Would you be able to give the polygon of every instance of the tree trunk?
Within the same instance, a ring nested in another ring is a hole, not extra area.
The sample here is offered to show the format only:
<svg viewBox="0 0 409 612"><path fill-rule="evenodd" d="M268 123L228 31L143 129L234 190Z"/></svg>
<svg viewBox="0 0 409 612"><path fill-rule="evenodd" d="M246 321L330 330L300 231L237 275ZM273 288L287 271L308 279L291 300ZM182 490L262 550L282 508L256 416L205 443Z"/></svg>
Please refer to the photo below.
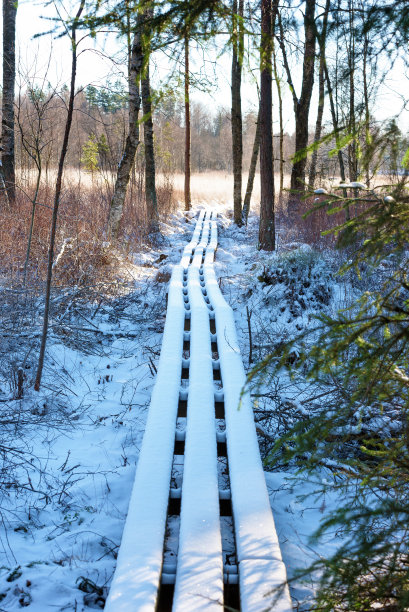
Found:
<svg viewBox="0 0 409 612"><path fill-rule="evenodd" d="M363 60L363 87L365 110L365 152L364 159L366 182L368 189L370 185L370 166L372 138L370 131L370 115L369 102L368 79L367 71L368 72L369 40L368 35L366 31L364 37Z"/></svg>
<svg viewBox="0 0 409 612"><path fill-rule="evenodd" d="M189 89L190 84L189 71L189 40L186 34L184 43L185 55L185 72L184 76L185 98L185 179L184 186L185 210L188 211L191 209L191 192L190 188L191 168L191 136L190 113L190 93Z"/></svg>
<svg viewBox="0 0 409 612"><path fill-rule="evenodd" d="M242 18L243 20L244 1L240 0L238 5L237 0L233 0L232 13L233 11L232 60L231 95L232 99L231 115L232 139L233 183L234 220L237 225L242 225L242 169L243 147L242 124L241 91L241 85L243 54L244 36Z"/></svg>
<svg viewBox="0 0 409 612"><path fill-rule="evenodd" d="M6 209L7 208L9 208L9 202L7 192L5 185L5 182L3 172L1 159L0 161L0 202L4 201Z"/></svg>
<svg viewBox="0 0 409 612"><path fill-rule="evenodd" d="M59 161L54 199L48 258L46 288L42 334L34 390L39 391L41 383L45 352L48 333L49 315L51 288L55 241L59 207L62 189L62 180L65 158L67 153L69 137L71 129L74 107L75 87L77 64L76 30L78 21L84 8L86 0L81 0L80 6L73 21L71 29L72 62L70 91L66 123L65 126L64 137Z"/></svg>
<svg viewBox="0 0 409 612"><path fill-rule="evenodd" d="M275 249L274 189L273 152L272 125L272 8L271 0L261 0L261 42L260 49L261 53L260 98L260 128L261 132L260 145L260 178L261 192L259 238L259 249L270 251Z"/></svg>
<svg viewBox="0 0 409 612"><path fill-rule="evenodd" d="M281 19L279 19L280 29L279 41L282 52L284 66L287 74L287 78L292 95L295 118L295 157L292 168L288 209L289 216L294 220L297 216L301 198L305 190L306 155L304 152L308 144L308 118L314 79L315 47L316 36L314 19L315 7L315 0L306 0L305 4L304 27L304 51L302 85L300 98L297 98L288 62L284 41L284 33Z"/></svg>
<svg viewBox="0 0 409 612"><path fill-rule="evenodd" d="M349 0L348 6L349 8L349 34L348 57L349 79L349 100L350 104L349 111L349 130L352 137L352 141L348 148L349 181L353 182L357 181L358 176L357 141L355 114L355 44L354 21L354 7L353 0Z"/></svg>
<svg viewBox="0 0 409 612"><path fill-rule="evenodd" d="M17 0L3 0L3 79L2 102L2 132L1 136L2 144L2 172L7 193L7 203L13 205L15 201L15 147L14 114L15 72L15 34L17 7Z"/></svg>
<svg viewBox="0 0 409 612"><path fill-rule="evenodd" d="M341 181L345 182L346 178L345 171L345 167L342 154L341 146L340 146L338 122L334 100L332 86L327 67L325 57L324 60L324 69L325 77L327 84L328 93L330 104L331 115L335 137L336 145L337 147Z"/></svg>
<svg viewBox="0 0 409 612"><path fill-rule="evenodd" d="M259 110L257 120L255 136L253 146L252 154L250 163L249 172L246 190L243 207L243 222L246 226L247 224L250 207L251 198L252 194L257 163L260 145L260 108Z"/></svg>
<svg viewBox="0 0 409 612"><path fill-rule="evenodd" d="M317 145L317 148L313 151L311 161L309 176L309 183L308 187L311 192L314 188L314 185L316 177L316 171L318 155L318 142L320 141L322 128L322 124L325 100L325 76L324 72L325 58L325 52L326 38L330 0L327 0L324 13L322 29L319 41L320 51L319 82L319 97L316 123L314 141Z"/></svg>
<svg viewBox="0 0 409 612"><path fill-rule="evenodd" d="M334 100L333 91L331 81L329 76L328 69L326 62L325 55L323 55L324 59L324 69L325 77L327 84L328 93L330 104L331 114L334 131L337 150L338 159L340 170L341 180L344 184L346 179L345 172L345 168L339 136L338 127L338 122ZM349 220L350 216L349 209L349 205L346 208L346 219ZM347 192L344 188L343 193L344 197L347 198Z"/></svg>
<svg viewBox="0 0 409 612"><path fill-rule="evenodd" d="M129 68L128 82L129 90L129 129L125 145L125 149L119 165L113 196L111 201L108 222L108 232L112 239L116 240L118 233L120 223L123 215L123 211L127 189L135 159L136 152L139 145L139 126L138 119L140 107L139 82L143 67L143 51L141 41L141 35L139 29L139 23L137 23L137 31L133 37Z"/></svg>
<svg viewBox="0 0 409 612"><path fill-rule="evenodd" d="M279 190L281 195L284 187L284 137L283 116L283 112L282 95L280 79L278 74L276 58L276 53L273 49L273 55L274 77L276 84L278 97L279 109L279 124L280 128L279 139L279 153L280 161L279 165L280 171L280 187Z"/></svg>
<svg viewBox="0 0 409 612"><path fill-rule="evenodd" d="M42 171L41 156L38 160L38 163L36 185L33 198L32 199L32 208L30 224L26 255L23 272L23 285L26 286L27 274L27 270L29 261L32 239L33 235L36 210L38 195L40 187Z"/></svg>
<svg viewBox="0 0 409 612"><path fill-rule="evenodd" d="M157 233L159 230L159 223L157 201L154 144L154 138L152 112L149 65L149 61L147 62L141 82L141 92L144 120L144 144L145 166L145 195L149 233Z"/></svg>
<svg viewBox="0 0 409 612"><path fill-rule="evenodd" d="M316 38L315 33L314 15L315 11L315 0L306 0L304 20L304 31L305 35L302 84L301 95L295 109L295 154L300 153L299 157L294 161L292 169L290 188L291 190L288 205L288 211L291 217L297 216L301 198L305 191L306 155L301 153L306 149L308 142L308 121L311 98L314 81L315 43Z"/></svg>

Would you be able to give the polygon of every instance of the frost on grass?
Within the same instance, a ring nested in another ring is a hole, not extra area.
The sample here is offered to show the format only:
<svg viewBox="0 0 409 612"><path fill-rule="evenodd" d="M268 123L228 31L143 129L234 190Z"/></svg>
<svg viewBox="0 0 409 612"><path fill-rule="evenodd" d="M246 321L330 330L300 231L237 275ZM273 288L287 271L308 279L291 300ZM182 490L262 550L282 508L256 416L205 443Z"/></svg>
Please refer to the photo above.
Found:
<svg viewBox="0 0 409 612"><path fill-rule="evenodd" d="M178 261L191 226L182 215L176 215L162 226L164 237L160 244L121 261L126 279L103 287L78 286L55 289L52 299L52 315L43 382L40 394L32 391L41 325L42 293L22 293L1 284L0 351L0 609L19 610L24 606L36 612L50 608L58 610L82 610L103 607L115 565L145 422L151 387L155 377L166 310L166 276L173 262ZM69 250L67 246L58 263L62 267Z"/></svg>
<svg viewBox="0 0 409 612"><path fill-rule="evenodd" d="M271 503L284 559L290 579L295 579L289 585L298 610L314 609L314 596L320 576L314 574L303 580L297 579L295 571L307 568L315 561L332 556L349 535L338 527L326 532L325 537L318 541L310 539L321 522L350 499L348 468L361 453L361 440L393 437L394 432L402 430L400 407L387 403L383 406L350 403L354 380L346 387L336 373L313 381L306 376L310 363L299 358L307 354L319 335L310 332L318 325L317 315L334 316L340 309L353 314L353 305L364 292L381 286L397 266L392 256L386 257L376 271L367 264L359 264L360 276L350 273L339 276L337 272L342 264L348 263L348 254L332 251L316 252L307 245L285 242L279 233L279 250L273 254L257 252L257 219L250 216L248 234L228 222L224 224L218 252L218 270L222 289L234 309L241 347L249 370L271 353L275 355L272 366L285 354L287 370L264 369L253 388L253 405L261 451L264 459ZM295 424L306 431L323 412L335 418L341 408L347 416L344 422L336 421L326 436L317 434L316 443L319 459L309 473L300 475L299 470L305 464L306 456L301 453L289 459L283 448L273 449L278 437L287 434ZM325 452L331 443L331 459Z"/></svg>
<svg viewBox="0 0 409 612"><path fill-rule="evenodd" d="M176 213L162 225L163 240L151 250L141 251L125 263L129 274L128 285L117 286L109 296L102 292L86 296L81 288L64 289L54 295L51 331L43 389L40 395L30 392L41 324L38 314L41 301L36 295L20 296L1 289L0 404L2 410L0 442L0 608L13 611L25 606L36 612L43 612L47 604L58 610L79 610L102 607L114 569L145 422L147 406L157 364L164 321L166 280L191 235L193 223ZM350 305L355 292L365 290L365 282L370 282L364 270L359 286L352 286L348 276L341 279L334 275L340 263L331 252L318 253L301 244L287 244L279 238L280 250L272 255L257 251L257 217L251 213L248 228L237 229L225 213L218 220L220 234L215 267L222 291L234 310L241 349L247 368L312 326L318 313L330 313ZM332 478L330 465L317 471L314 481L299 483L294 477L297 467L278 462L266 477L283 556L290 576L320 555L329 555L339 543L336 535L319 545L309 543L309 537L327 512L337 505L337 496L325 489ZM297 421L314 418L314 411L339 400L340 389L317 388L301 378L290 381L284 374L262 385L253 398L262 456L267 459L275 439ZM313 580L306 585L296 581L291 588L300 609L307 609L314 592ZM351 423L358 428L385 426L369 410L357 410ZM168 548L169 562L177 551L177 522L168 525ZM227 519L223 529L227 564L232 531ZM181 486L181 464L173 463L172 486ZM225 466L219 461L220 484L226 484ZM19 370L23 367L23 395L19 400ZM303 497L321 487L322 495ZM387 419L391 428L399 426L393 418ZM210 205L224 212L216 201ZM69 251L60 257L61 265ZM177 428L185 427L181 418Z"/></svg>
<svg viewBox="0 0 409 612"><path fill-rule="evenodd" d="M272 254L257 251L257 218L250 214L248 232L238 229L227 220L223 220L217 262L217 270L224 293L234 310L241 348L248 371L275 349L279 353L281 348L316 325L316 315L330 314L338 309L350 305L355 288L350 286L350 277L340 278L335 275L339 266L339 256L330 251L322 252L314 251L309 245L279 241L279 250ZM300 376L292 380L285 374L269 378L268 373L253 389L253 406L261 453L266 465L266 478L284 562L290 579L294 579L296 570L306 568L321 555L331 555L342 540L334 535L324 542L312 544L309 539L326 513L337 507L337 494L329 491L323 483L332 480L330 466L320 468L309 483L295 478L297 467L279 460L272 466L270 461L272 448L278 436L286 433L293 424L314 418L314 410L328 400L335 401L335 394L327 396L328 389L311 384ZM310 609L317 581L316 576L306 581L295 580L290 583L291 594L300 611ZM290 362L296 362L303 346L296 343L289 355Z"/></svg>
<svg viewBox="0 0 409 612"><path fill-rule="evenodd" d="M272 311L270 320L276 322L281 318L282 322L288 325L295 325L296 329L301 329L304 323L303 319L304 315L310 319L313 314L320 311L329 305L332 297L334 280L330 262L325 260L322 255L311 250L305 245L292 251L280 254L263 264L260 273L260 264L253 269L260 284L255 290L261 293L260 298L265 306ZM250 298L253 294L253 290L251 287L247 293Z"/></svg>

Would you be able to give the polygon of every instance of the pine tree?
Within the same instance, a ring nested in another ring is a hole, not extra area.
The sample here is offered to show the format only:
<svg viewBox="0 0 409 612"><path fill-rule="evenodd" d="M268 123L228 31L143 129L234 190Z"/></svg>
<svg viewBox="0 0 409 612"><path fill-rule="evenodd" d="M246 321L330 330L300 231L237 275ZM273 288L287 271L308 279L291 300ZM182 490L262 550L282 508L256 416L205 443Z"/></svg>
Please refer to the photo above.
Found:
<svg viewBox="0 0 409 612"><path fill-rule="evenodd" d="M94 134L90 134L90 135L86 143L83 145L82 150L81 162L84 166L87 171L91 173L92 177L99 168L99 145Z"/></svg>
<svg viewBox="0 0 409 612"><path fill-rule="evenodd" d="M409 259L407 249L407 229L409 221L409 199L404 176L392 191L360 193L359 200L364 212L335 229L339 248L348 249L349 260L342 272L383 279L365 292L351 307L332 316L324 315L317 317L316 326L266 358L250 375L250 383L259 375L276 374L284 367L299 384L309 381L318 385L321 392L312 412L302 418L278 440L271 452L271 463L293 463L301 474L315 475L326 466L330 476L317 489L316 494L324 495L331 489L339 491L340 507L323 521L314 538L320 538L335 530L343 536L341 547L329 558L319 560L299 575L304 576L319 569L321 574L316 608L328 612L345 610L370 612L374 608L396 612L409 607L409 556L407 544L409 533ZM355 206L358 201L333 194L321 206L331 210ZM379 274L379 263L386 272Z"/></svg>

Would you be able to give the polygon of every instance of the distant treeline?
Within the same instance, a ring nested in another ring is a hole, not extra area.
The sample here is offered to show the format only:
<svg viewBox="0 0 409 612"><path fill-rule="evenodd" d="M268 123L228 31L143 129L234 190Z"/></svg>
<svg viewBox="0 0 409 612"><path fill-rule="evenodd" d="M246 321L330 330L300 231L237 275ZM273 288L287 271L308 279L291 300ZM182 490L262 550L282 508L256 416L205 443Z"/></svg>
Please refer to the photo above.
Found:
<svg viewBox="0 0 409 612"><path fill-rule="evenodd" d="M73 123L67 160L69 166L101 171L115 173L123 152L127 132L128 110L128 95L122 84L118 81L99 88L90 85L77 93ZM65 116L62 111L66 105L67 92L65 88L59 93L50 88L44 91L34 88L20 93L17 100L16 163L25 172L34 168L32 157L23 142L22 137L33 147L38 136L38 122L41 121L42 138L41 142L43 166L46 173L56 165L63 132ZM214 111L199 102L191 102L191 127L192 137L191 152L192 172L202 172L217 170L230 173L232 169L231 116L230 111L221 106ZM184 172L184 143L185 133L183 100L170 96L154 100L153 114L157 170L162 173ZM243 115L243 170L248 171L258 115L256 110ZM291 153L294 148L294 137L284 133L284 149L287 173L291 171ZM137 165L143 163L143 149L139 148ZM140 133L143 140L143 129Z"/></svg>
<svg viewBox="0 0 409 612"><path fill-rule="evenodd" d="M115 174L124 149L127 132L128 110L128 98L126 90L120 80L102 87L89 86L77 92L73 124L66 164L72 167L98 172ZM34 87L19 93L16 102L16 162L23 174L35 168L30 149L35 150L36 140L41 137L41 153L43 168L46 174L56 166L62 138L65 116L62 110L66 108L68 92L65 86L59 93L50 87L44 90ZM206 105L199 102L191 102L191 163L193 172L220 171L232 173L231 112L222 106L210 110ZM157 171L165 174L184 173L184 143L185 133L183 100L169 95L153 101L153 113ZM401 158L409 143L395 122L391 121L385 130L384 138L385 152L381 166L373 170L388 174L402 174ZM246 113L243 118L243 172L248 171L258 115L255 109ZM321 144L318 158L317 177L326 178L339 174L336 155L329 154L335 145L333 139ZM295 138L293 134L283 133L284 173L291 173ZM138 149L135 172L141 171L144 164L143 146ZM276 154L274 171L279 172L279 160ZM314 135L310 133L310 142L314 141ZM143 141L143 128L139 133ZM377 132L378 143L381 135Z"/></svg>

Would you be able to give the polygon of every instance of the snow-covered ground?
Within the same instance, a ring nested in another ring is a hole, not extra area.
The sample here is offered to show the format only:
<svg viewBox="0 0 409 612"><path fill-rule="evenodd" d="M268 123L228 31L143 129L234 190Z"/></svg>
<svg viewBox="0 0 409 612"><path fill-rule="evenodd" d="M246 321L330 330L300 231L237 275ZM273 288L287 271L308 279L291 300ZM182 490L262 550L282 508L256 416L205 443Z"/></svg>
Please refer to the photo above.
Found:
<svg viewBox="0 0 409 612"><path fill-rule="evenodd" d="M64 333L52 333L48 346L46 371L41 394L26 389L24 399L8 401L9 390L0 391L4 420L0 453L10 453L9 446L15 449L15 471L2 475L2 495L0 503L0 610L13 611L26 606L33 611L102 609L114 569L131 490L159 353L166 308L166 284L172 264L178 262L194 228L194 218L187 222L182 213L175 213L163 227L164 242L150 251L137 254L128 271L134 279L132 289L75 315ZM272 346L292 337L309 324L313 313L338 306L349 288L334 283L331 256L317 255L304 245L281 245L278 254L268 254L257 251L257 216L250 215L248 230L234 226L226 208L215 203L197 203L195 211L204 205L219 209L219 245L215 266L222 292L233 308L245 365L250 367L250 333L253 364ZM329 496L300 499L306 492L314 490L314 483L296 483L291 472L265 472L284 560L290 579L296 568L304 567L321 554L326 554L336 546L336 537L316 548L307 541L323 514L337 501ZM314 587L295 583L291 587L295 604L311 597ZM75 325L81 330L73 343L71 335ZM267 431L264 424L260 424L260 432Z"/></svg>

